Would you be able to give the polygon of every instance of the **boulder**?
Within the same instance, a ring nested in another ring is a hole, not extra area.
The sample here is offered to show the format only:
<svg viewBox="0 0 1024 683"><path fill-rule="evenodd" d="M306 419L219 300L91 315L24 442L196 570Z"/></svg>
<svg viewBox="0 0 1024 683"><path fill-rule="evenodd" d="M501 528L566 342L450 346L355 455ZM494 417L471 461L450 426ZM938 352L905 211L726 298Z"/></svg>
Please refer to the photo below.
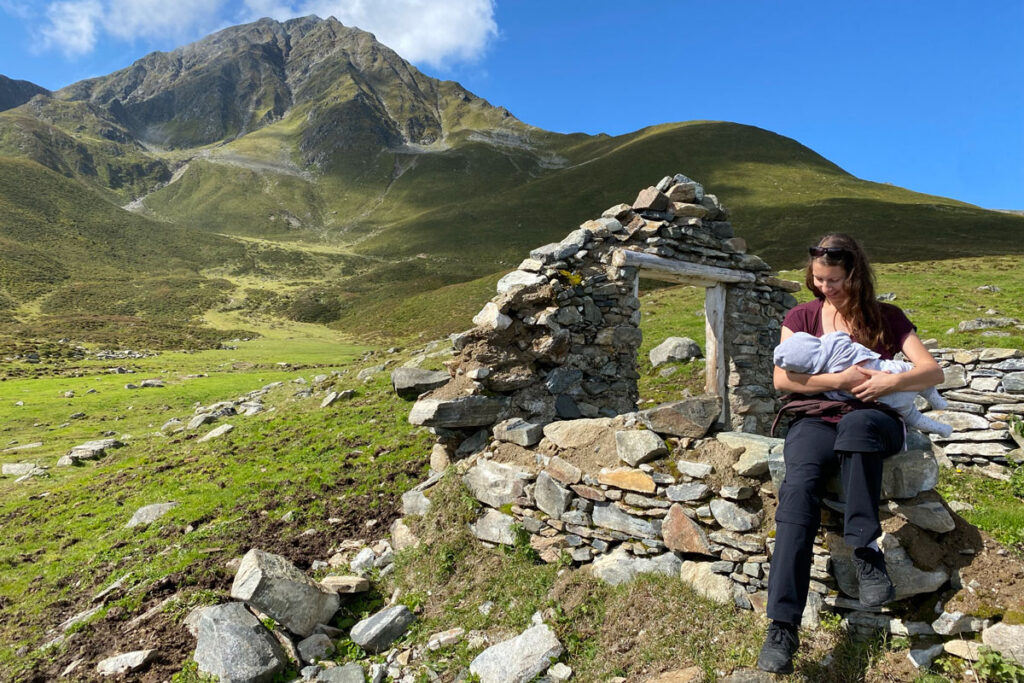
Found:
<svg viewBox="0 0 1024 683"><path fill-rule="evenodd" d="M399 367L391 373L391 380L394 391L401 397L407 399L414 399L423 393L445 385L451 378L448 372L440 371L430 371L417 368Z"/></svg>
<svg viewBox="0 0 1024 683"><path fill-rule="evenodd" d="M180 504L176 502L166 502L147 505L136 510L125 526L131 528L142 525L147 525L155 521Z"/></svg>
<svg viewBox="0 0 1024 683"><path fill-rule="evenodd" d="M956 524L949 512L941 502L936 500L920 501L905 501L899 502L891 500L886 503L888 511L905 519L913 525L923 529L937 533L946 533L955 529Z"/></svg>
<svg viewBox="0 0 1024 683"><path fill-rule="evenodd" d="M680 578L695 589L700 594L714 601L724 604L733 604L733 582L728 577L716 573L712 571L710 562L684 561L680 570Z"/></svg>
<svg viewBox="0 0 1024 683"><path fill-rule="evenodd" d="M542 511L557 520L567 511L574 495L567 489L560 485L546 472L542 472L538 475L534 491L534 495L537 507Z"/></svg>
<svg viewBox="0 0 1024 683"><path fill-rule="evenodd" d="M322 633L315 633L299 642L296 647L302 661L308 663L313 663L325 659L335 651L334 644L328 636Z"/></svg>
<svg viewBox="0 0 1024 683"><path fill-rule="evenodd" d="M414 489L406 492L402 496L402 505L403 515L423 515L427 513L431 506L431 500L422 492Z"/></svg>
<svg viewBox="0 0 1024 683"><path fill-rule="evenodd" d="M630 515L611 503L595 503L592 513L592 522L596 526L617 531L641 538L658 538L658 533L650 521Z"/></svg>
<svg viewBox="0 0 1024 683"><path fill-rule="evenodd" d="M242 559L233 582L230 593L232 598L245 601L277 621L299 636L309 636L318 624L328 623L340 605L337 593L324 590L314 581L301 572L283 557L253 548Z"/></svg>
<svg viewBox="0 0 1024 683"><path fill-rule="evenodd" d="M366 678L360 663L351 662L343 665L320 670L315 679L316 683L365 683ZM372 680L376 683L383 681L383 677Z"/></svg>
<svg viewBox="0 0 1024 683"><path fill-rule="evenodd" d="M918 594L934 592L949 580L949 574L945 569L939 568L928 570L917 568L910 556L895 537L890 534L883 534L879 542L885 556L886 567L895 588L894 600L898 600ZM851 597L858 597L858 582L852 556L853 549L847 545L840 534L828 533L827 546L831 554L831 560L834 574L841 590Z"/></svg>
<svg viewBox="0 0 1024 683"><path fill-rule="evenodd" d="M481 683L526 683L533 680L551 665L552 660L557 659L565 650L551 629L545 624L539 624L528 629L514 638L494 645L481 652L470 664L470 672L478 676Z"/></svg>
<svg viewBox="0 0 1024 683"><path fill-rule="evenodd" d="M737 462L733 464L733 469L742 476L755 477L760 477L769 472L769 456L777 449L780 455L785 440L742 432L723 432L716 435L716 439L732 448L745 448Z"/></svg>
<svg viewBox="0 0 1024 683"><path fill-rule="evenodd" d="M234 429L234 426L230 424L223 424L211 430L197 440L197 443L200 443L212 440L230 432Z"/></svg>
<svg viewBox="0 0 1024 683"><path fill-rule="evenodd" d="M701 349L697 342L687 337L670 337L649 352L649 359L654 368L668 362L687 361L702 357Z"/></svg>
<svg viewBox="0 0 1024 683"><path fill-rule="evenodd" d="M515 535L513 529L516 519L497 510L488 508L475 523L470 525L471 530L477 538L483 541L512 546L515 542Z"/></svg>
<svg viewBox="0 0 1024 683"><path fill-rule="evenodd" d="M241 602L231 602L204 609L200 618L196 648L194 656L200 672L218 677L220 681L235 683L251 682L256 683L269 683L284 669L287 659L285 653L273 635Z"/></svg>
<svg viewBox="0 0 1024 683"><path fill-rule="evenodd" d="M537 444L543 436L543 425L526 421L521 418L512 418L494 425L493 432L494 438L500 441L513 443L527 448Z"/></svg>
<svg viewBox="0 0 1024 683"><path fill-rule="evenodd" d="M676 463L677 467L681 473L694 478L702 479L711 474L714 470L713 466L707 463L683 460L678 460Z"/></svg>
<svg viewBox="0 0 1024 683"><path fill-rule="evenodd" d="M497 293L502 294L517 288L539 286L547 283L547 277L534 272L530 272L522 270L517 270L511 272L499 279L497 286Z"/></svg>
<svg viewBox="0 0 1024 683"><path fill-rule="evenodd" d="M410 412L408 420L411 424L424 426L453 428L492 425L506 404L506 400L484 396L471 395L452 399L421 399L416 402Z"/></svg>
<svg viewBox="0 0 1024 683"><path fill-rule="evenodd" d="M495 330L503 330L508 328L512 323L512 319L507 315L501 312L500 308L493 302L489 302L472 318L472 322L479 327Z"/></svg>
<svg viewBox="0 0 1024 683"><path fill-rule="evenodd" d="M717 497L711 501L710 506L712 514L717 522L725 529L740 532L750 531L759 527L762 519L762 514L749 512L734 503Z"/></svg>
<svg viewBox="0 0 1024 683"><path fill-rule="evenodd" d="M924 451L914 450L896 454L885 459L883 463L882 499L899 499L912 498L925 491L931 490L938 484L939 468L933 454Z"/></svg>
<svg viewBox="0 0 1024 683"><path fill-rule="evenodd" d="M657 433L685 437L702 438L721 413L721 399L716 396L707 394L699 396L664 404L639 412L639 417L645 426Z"/></svg>
<svg viewBox="0 0 1024 683"><path fill-rule="evenodd" d="M116 675L121 675L138 670L151 661L156 651L155 649L145 649L121 654L103 659L97 664L96 671L101 675L107 676Z"/></svg>
<svg viewBox="0 0 1024 683"><path fill-rule="evenodd" d="M415 616L403 605L396 605L385 609L359 622L351 629L350 638L359 646L371 653L378 653L388 648L392 642L405 633L408 628L415 620Z"/></svg>
<svg viewBox="0 0 1024 683"><path fill-rule="evenodd" d="M667 552L654 558L641 558L635 557L628 552L620 545L613 552L601 556L592 563L591 570L596 577L611 585L617 585L631 581L639 574L663 574L669 576L677 576L681 566L681 560L671 552Z"/></svg>
<svg viewBox="0 0 1024 683"><path fill-rule="evenodd" d="M694 502L702 500L711 495L712 491L710 487L702 482L691 482L677 485L669 486L666 491L666 495L669 500L675 502Z"/></svg>
<svg viewBox="0 0 1024 683"><path fill-rule="evenodd" d="M325 590L341 594L354 594L368 591L370 587L369 581L365 578L360 576L342 575L329 575L320 580L320 584Z"/></svg>
<svg viewBox="0 0 1024 683"><path fill-rule="evenodd" d="M634 467L669 454L668 449L662 438L652 431L646 430L628 430L626 431L616 431L615 436L617 453L620 460Z"/></svg>
<svg viewBox="0 0 1024 683"><path fill-rule="evenodd" d="M683 507L677 504L670 507L668 515L663 519L661 533L666 546L671 550L686 553L695 553L705 555L712 555L711 547L706 534L699 524L690 519L685 513Z"/></svg>
<svg viewBox="0 0 1024 683"><path fill-rule="evenodd" d="M525 484L533 477L527 471L517 467L488 460L480 460L477 465L471 468L463 478L464 483L473 495L482 502L494 508L499 508L514 501L524 494Z"/></svg>
<svg viewBox="0 0 1024 683"><path fill-rule="evenodd" d="M998 623L985 629L982 633L982 643L1009 659L1013 659L1017 664L1024 665L1024 625L1017 624L1013 625L1002 623Z"/></svg>

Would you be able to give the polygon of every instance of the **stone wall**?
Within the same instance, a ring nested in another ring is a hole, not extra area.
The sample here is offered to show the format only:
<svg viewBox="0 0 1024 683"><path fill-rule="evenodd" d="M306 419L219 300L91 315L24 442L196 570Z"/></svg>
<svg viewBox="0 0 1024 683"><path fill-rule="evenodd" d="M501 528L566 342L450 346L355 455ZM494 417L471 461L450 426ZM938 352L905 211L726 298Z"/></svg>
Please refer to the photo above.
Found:
<svg viewBox="0 0 1024 683"><path fill-rule="evenodd" d="M727 285L724 339L728 372L729 420L734 428L762 432L770 423L777 404L771 391L772 349L777 342L782 316L795 302L791 294L799 285L777 279L761 259L746 252L745 241L735 236L725 208L699 184L679 174L641 191L632 205L618 204L569 233L563 240L533 250L517 269L498 281L498 293L473 320L477 326L455 339L456 356L448 365L454 381L418 402L410 419L415 423L440 428L484 427L509 417L521 417L541 424L560 419L607 417L635 411L637 398L637 352L643 338L639 328L638 267L614 265L616 252L626 250L657 256L672 262L691 264L748 281Z"/></svg>
<svg viewBox="0 0 1024 683"><path fill-rule="evenodd" d="M1024 418L1024 351L1016 349L986 348L972 350L932 348L932 354L943 367L946 380L937 388L949 404L946 409L927 412L928 416L953 426L955 432L948 438L931 435L939 459L947 458L950 465L981 468L982 472L997 478L1006 479L1010 476L1005 466L1011 461L1018 462L1023 459L1020 448L1024 443L1024 435L1018 444L1010 434L1010 420Z"/></svg>

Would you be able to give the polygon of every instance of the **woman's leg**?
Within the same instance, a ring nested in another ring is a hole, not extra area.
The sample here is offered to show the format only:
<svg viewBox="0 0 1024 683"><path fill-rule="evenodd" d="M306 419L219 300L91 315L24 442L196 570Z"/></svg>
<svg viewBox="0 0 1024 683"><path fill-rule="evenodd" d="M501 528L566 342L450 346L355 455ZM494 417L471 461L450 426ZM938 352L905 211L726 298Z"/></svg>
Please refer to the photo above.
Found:
<svg viewBox="0 0 1024 683"><path fill-rule="evenodd" d="M883 459L899 451L904 441L904 429L900 421L885 412L877 410L858 410L847 414L839 421L834 447L839 457L841 472L841 481L846 501L844 528L844 541L853 548L867 547L881 535L878 513L882 478Z"/></svg>
<svg viewBox="0 0 1024 683"><path fill-rule="evenodd" d="M776 536L769 577L767 615L771 620L799 625L806 600L809 584L814 539L820 523L821 488L837 467L834 449L836 427L819 419L803 418L793 423L786 438L784 452L786 475L779 494L776 515Z"/></svg>

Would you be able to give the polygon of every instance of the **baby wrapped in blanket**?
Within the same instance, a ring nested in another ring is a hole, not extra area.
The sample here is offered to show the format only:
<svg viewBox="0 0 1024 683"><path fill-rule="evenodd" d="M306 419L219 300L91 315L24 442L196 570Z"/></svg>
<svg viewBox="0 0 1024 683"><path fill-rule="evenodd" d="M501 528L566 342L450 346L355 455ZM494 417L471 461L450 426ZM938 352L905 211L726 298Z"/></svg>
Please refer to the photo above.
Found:
<svg viewBox="0 0 1024 683"><path fill-rule="evenodd" d="M774 364L782 369L805 374L838 373L855 364L870 369L893 373L901 373L912 369L913 365L907 362L881 359L879 354L852 340L848 333L837 331L825 335L819 338L805 332L796 332L785 341L779 344L774 351ZM948 405L933 386L920 392L906 391L894 392L877 399L900 413L906 425L948 437L952 432L952 428L925 416L914 405L915 396L920 393L933 408L944 408ZM832 400L842 400L854 397L846 391L829 391L824 394Z"/></svg>

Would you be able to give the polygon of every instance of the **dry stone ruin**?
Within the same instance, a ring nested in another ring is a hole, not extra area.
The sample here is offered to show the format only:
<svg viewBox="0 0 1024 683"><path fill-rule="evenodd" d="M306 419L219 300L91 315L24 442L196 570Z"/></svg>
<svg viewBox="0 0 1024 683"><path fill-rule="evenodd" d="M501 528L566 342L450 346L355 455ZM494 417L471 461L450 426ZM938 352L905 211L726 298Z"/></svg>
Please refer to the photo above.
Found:
<svg viewBox="0 0 1024 683"><path fill-rule="evenodd" d="M454 460L467 487L485 508L472 529L485 544L514 544L518 528L529 532L531 545L545 561L583 564L607 582L620 583L647 571L677 576L706 597L763 612L772 550L775 495L783 476L782 439L767 437L778 406L772 384L772 353L798 284L781 280L735 236L725 208L697 182L678 174L640 192L633 205L617 204L557 242L533 250L517 269L498 282L498 293L473 320L476 327L456 337L447 383L419 395L408 420L430 428L439 439L430 463L438 472ZM1016 457L1007 420L1024 410L1024 352L988 349L971 352L934 349L947 374L943 389L951 407L929 414L954 426L954 435L937 443L911 429L907 450L886 460L883 489L882 544L899 601L874 610L860 606L850 550L842 543L842 493L835 483L823 508L823 528L816 544L805 627L816 627L822 608L840 613L849 630L883 630L912 638L911 659L918 667L980 632L985 643L1024 664L1024 628L1003 615L1024 612L1024 566L963 520L935 492L940 464L979 465L994 476L1005 476L1004 461ZM638 411L639 277L706 287L706 393ZM430 505L430 481L405 495L406 514L422 514Z"/></svg>

